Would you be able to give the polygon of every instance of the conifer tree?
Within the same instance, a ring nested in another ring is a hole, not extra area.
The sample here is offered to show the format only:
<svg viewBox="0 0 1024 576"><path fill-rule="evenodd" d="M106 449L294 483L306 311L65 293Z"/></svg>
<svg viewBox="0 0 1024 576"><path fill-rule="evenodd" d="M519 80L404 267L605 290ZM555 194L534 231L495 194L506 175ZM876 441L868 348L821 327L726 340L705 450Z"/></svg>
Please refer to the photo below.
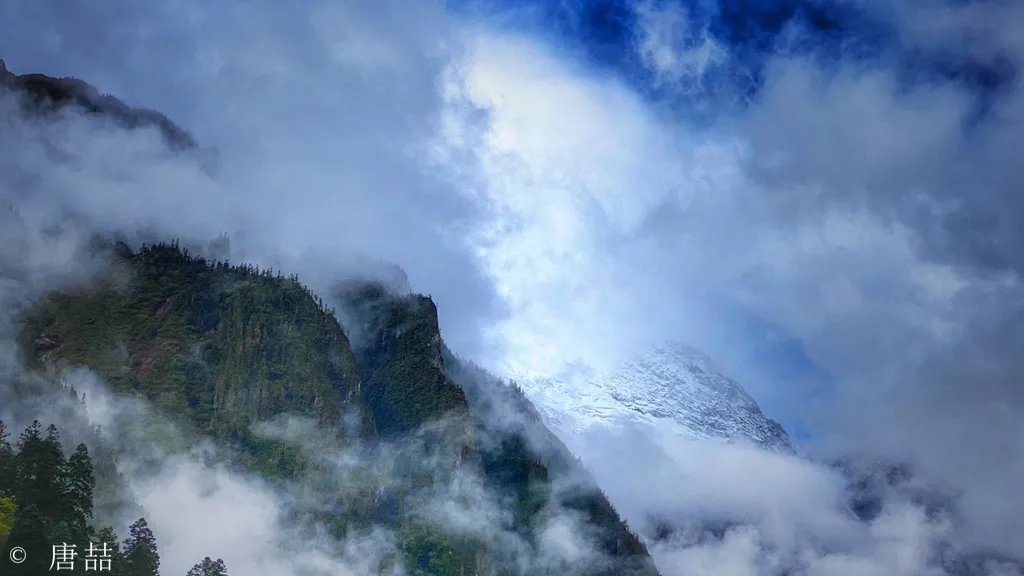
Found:
<svg viewBox="0 0 1024 576"><path fill-rule="evenodd" d="M13 448L9 441L9 433L5 425L0 420L0 494L5 494L9 497L13 496L17 488L17 479L15 458Z"/></svg>
<svg viewBox="0 0 1024 576"><path fill-rule="evenodd" d="M61 514L63 507L60 479L61 470L66 465L57 430L54 426L48 427L46 438L41 435L41 424L35 420L23 433L19 439L18 452L15 459L17 467L17 487L14 498L20 507L36 506L39 514L49 523L54 524Z"/></svg>
<svg viewBox="0 0 1024 576"><path fill-rule="evenodd" d="M51 544L58 544L62 543L67 544L76 544L76 539L69 522L61 518L51 530L49 537Z"/></svg>
<svg viewBox="0 0 1024 576"><path fill-rule="evenodd" d="M209 557L205 557L203 561L193 566L185 576L228 576L225 564L222 559L213 560Z"/></svg>
<svg viewBox="0 0 1024 576"><path fill-rule="evenodd" d="M108 576L127 576L127 564L116 534L112 527L104 527L97 532L97 548L102 548L105 543L106 551L110 559L110 570L106 572Z"/></svg>
<svg viewBox="0 0 1024 576"><path fill-rule="evenodd" d="M49 527L47 522L36 505L29 505L20 511L10 536L6 542L0 556L5 561L9 560L12 549L19 547L27 551L32 551L36 553L26 555L25 561L18 566L19 574L26 576L41 576L48 572L51 558L45 552L51 551L50 542L48 537Z"/></svg>
<svg viewBox="0 0 1024 576"><path fill-rule="evenodd" d="M143 517L129 527L129 536L124 542L123 550L124 556L125 576L159 576L159 566L160 562L154 535Z"/></svg>
<svg viewBox="0 0 1024 576"><path fill-rule="evenodd" d="M88 535L88 522L93 518L93 492L95 488L95 480L91 461L86 444L79 444L62 471L61 485L63 489L64 515L76 540L84 540Z"/></svg>
<svg viewBox="0 0 1024 576"><path fill-rule="evenodd" d="M17 571L18 576L39 576L50 573L53 545L65 544L76 547L75 571L83 570L88 557L95 565L101 561L108 576L159 576L159 558L155 538L143 517L129 527L129 536L121 546L113 529L107 526L97 532L88 524L93 515L93 493L96 485L91 457L86 446L79 443L71 457L65 460L57 428L51 425L44 436L40 422L35 421L22 433L15 451L6 441L6 429L0 427L0 464L7 467L12 494L0 494L0 558L7 559L14 546L22 548L29 552ZM214 576L227 576L223 562L218 560L198 565Z"/></svg>

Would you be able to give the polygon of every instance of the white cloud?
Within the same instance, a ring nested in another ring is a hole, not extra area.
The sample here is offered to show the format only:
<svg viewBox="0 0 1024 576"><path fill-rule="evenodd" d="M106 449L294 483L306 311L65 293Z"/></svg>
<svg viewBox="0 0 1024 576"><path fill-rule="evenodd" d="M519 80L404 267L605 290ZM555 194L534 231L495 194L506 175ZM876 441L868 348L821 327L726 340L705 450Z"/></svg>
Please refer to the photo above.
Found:
<svg viewBox="0 0 1024 576"><path fill-rule="evenodd" d="M414 288L435 296L446 337L456 350L496 368L548 374L576 362L598 366L668 336L680 337L735 365L750 364L722 317L722 303L742 303L799 342L837 380L837 404L809 418L838 443L908 454L932 474L963 488L977 528L1005 549L1020 552L1022 511L1012 496L1019 479L1020 395L1014 314L1020 310L1019 161L1022 109L1019 79L1010 79L988 122L969 129L975 99L964 88L939 81L908 86L896 71L841 59L824 68L819 61L790 56L771 59L762 91L746 110L708 131L677 124L616 78L586 69L535 37L495 32L483 23L448 17L436 3L410 8L397 2L294 9L259 2L218 7L195 3L167 10L139 3L116 15L97 3L77 3L64 16L36 3L12 2L0 9L0 50L13 70L79 75L135 103L161 109L222 150L223 170L213 177L158 152L152 134L127 138L75 121L48 130L79 162L55 168L41 143L16 123L2 141L5 163L19 166L0 176L4 200L21 202L25 215L43 222L70 205L98 226L200 238L231 231L238 257L287 267L322 287L359 251L404 265ZM1011 30L1017 8L1001 3L921 12L902 3L878 9L914 47L1020 61L1022 51ZM664 81L691 82L722 61L720 47L704 36L690 36L686 14L651 11L641 11L640 55ZM775 510L731 481L748 475L722 455L700 453L723 473L715 482L698 475L709 496L728 485L739 495L722 500L728 510L750 508L779 520L843 524L832 515L810 516L780 479ZM866 544L848 557L830 557L821 570L912 570L915 561ZM768 540L764 530L737 533L693 563L746 557L754 543ZM794 473L793 485L831 493L818 472ZM889 536L851 531L858 543L884 542ZM602 450L580 452L596 468L606 463ZM14 185L34 181L36 195L26 200ZM916 519L899 525L911 544ZM984 43L965 46L960 29ZM770 481L774 467L757 463Z"/></svg>
<svg viewBox="0 0 1024 576"><path fill-rule="evenodd" d="M694 22L686 9L681 6L667 3L656 4L650 0L639 1L634 9L637 15L638 46L637 50L646 66L655 72L657 84L670 87L681 92L697 92L703 89L704 77L718 67L728 63L728 53L727 48L715 39L706 28L693 30L700 26L700 22Z"/></svg>

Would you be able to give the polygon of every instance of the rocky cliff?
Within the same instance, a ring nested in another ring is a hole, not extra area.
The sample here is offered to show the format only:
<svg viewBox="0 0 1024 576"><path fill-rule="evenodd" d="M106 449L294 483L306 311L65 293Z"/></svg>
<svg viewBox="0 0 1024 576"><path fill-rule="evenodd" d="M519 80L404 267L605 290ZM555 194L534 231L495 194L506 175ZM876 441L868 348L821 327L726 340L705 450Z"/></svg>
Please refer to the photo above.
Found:
<svg viewBox="0 0 1024 576"><path fill-rule="evenodd" d="M359 456L356 473L326 483L313 519L341 538L349 531L376 525L397 533L401 555L378 569L382 572L400 563L408 573L424 575L510 574L657 575L647 551L564 447L544 428L529 402L513 387L476 371L447 352L438 328L437 309L429 297L394 292L373 281L347 282L325 300L305 287L297 277L194 255L171 239L153 245L131 246L112 238L98 238L87 247L91 261L102 263L92 282L48 293L17 318L23 364L38 376L58 383L69 368L87 366L118 396L141 398L187 431L187 446L211 440L226 448L230 466L283 485L322 473L317 451L260 431L288 417L312 422L322 450L347 450ZM108 115L122 129L157 127L171 149L194 149L194 139L160 114L129 107L78 80L33 75L15 76L2 67L0 73L4 95L18 98L24 111L44 118L72 107L87 113ZM437 495L466 480L481 488L501 519L485 529L455 529L425 512ZM568 520L594 551L583 561L546 555L552 522ZM374 464L385 452L393 457L384 473ZM35 388L20 388L22 399Z"/></svg>

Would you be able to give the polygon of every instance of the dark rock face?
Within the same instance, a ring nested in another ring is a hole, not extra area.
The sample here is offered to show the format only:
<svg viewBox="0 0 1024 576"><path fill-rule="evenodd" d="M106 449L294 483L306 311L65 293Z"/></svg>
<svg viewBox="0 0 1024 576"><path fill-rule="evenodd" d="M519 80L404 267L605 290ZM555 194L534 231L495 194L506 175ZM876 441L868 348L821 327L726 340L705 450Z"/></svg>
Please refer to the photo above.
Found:
<svg viewBox="0 0 1024 576"><path fill-rule="evenodd" d="M472 474L506 501L514 522L505 528L530 546L541 546L539 526L544 526L552 505L576 514L603 559L586 566L566 566L558 572L580 576L658 576L642 542L630 531L598 487L573 480L573 489L560 488L561 481L582 477L582 468L545 428L520 392L493 377L468 378L461 362L448 353L438 329L437 309L428 297L390 292L370 283L349 294L350 317L364 320L364 338L353 346L330 310L294 278L283 278L249 267L206 262L171 244L146 247L136 253L120 247L115 265L135 279L127 291L100 283L86 290L51 294L23 318L23 341L32 343L35 355L27 361L43 372L74 365L88 366L118 393L143 397L166 413L180 418L198 433L230 445L242 455L236 464L271 478L296 479L310 466L285 446L271 443L253 434L253 425L291 414L313 419L325 433L334 430L339 442L411 444L393 469L392 489L364 489L339 501L338 509L354 511L330 520L341 530L369 522L408 531L418 493L449 484L457 474ZM453 539L428 526L410 534L404 553L418 559L421 546L448 549L447 563L426 561L429 575L455 575L474 568L512 566L521 552L495 541ZM350 431L337 430L348 414L360 415ZM500 423L501 418L521 423L518 427Z"/></svg>
<svg viewBox="0 0 1024 576"><path fill-rule="evenodd" d="M556 443L519 391L492 377L455 381L460 362L448 353L438 328L438 311L431 298L409 292L402 271L388 268L383 282L363 281L340 287L341 315L295 278L191 254L174 240L137 248L99 238L94 247L105 267L92 284L50 292L19 318L24 365L44 380L59 381L62 368L87 366L118 394L139 397L189 430L188 439L209 438L230 449L224 461L272 482L293 482L316 470L316 460L286 441L259 434L259 424L295 415L309 422L331 447L357 450L365 470L326 497L327 507L314 513L340 539L351 529L376 524L398 533L403 564L424 576L488 575L659 576L647 551L596 486L564 491L560 481L583 473L568 451L529 440L538 435ZM69 107L114 120L124 130L155 126L172 150L195 150L192 136L157 112L131 108L82 81L33 74L13 76L0 61L0 92L11 92L25 111L43 117ZM456 475L472 477L495 495L512 523L494 526L501 538L489 533L457 534L424 518L425 500L449 487ZM594 561L520 567L519 561L539 558L552 507L571 510L600 558ZM388 450L386 444L403 447L386 479L374 476L372 457ZM495 424L498 416L531 423L528 428L513 429ZM496 398L504 398L499 411L487 406Z"/></svg>
<svg viewBox="0 0 1024 576"><path fill-rule="evenodd" d="M67 107L74 107L91 114L100 114L115 121L122 127L130 130L145 127L155 127L160 131L168 146L174 150L191 150L197 148L197 142L189 133L169 120L166 116L156 111L131 107L113 96L100 93L97 89L85 81L74 78L57 78L39 74L16 75L10 72L4 62L0 59L0 89L16 93L25 109L43 113L50 112Z"/></svg>

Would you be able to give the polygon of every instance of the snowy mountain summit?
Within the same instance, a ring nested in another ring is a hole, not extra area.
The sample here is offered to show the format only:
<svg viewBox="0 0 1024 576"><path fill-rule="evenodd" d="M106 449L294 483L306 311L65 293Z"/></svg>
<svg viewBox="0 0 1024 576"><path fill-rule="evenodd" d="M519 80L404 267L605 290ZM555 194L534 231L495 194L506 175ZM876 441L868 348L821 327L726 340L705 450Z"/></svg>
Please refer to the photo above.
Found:
<svg viewBox="0 0 1024 576"><path fill-rule="evenodd" d="M565 433L578 434L596 426L614 426L639 423L667 425L684 436L733 442L748 442L773 451L793 452L794 448L789 436L777 422L765 416L753 398L734 380L722 374L707 355L687 345L674 343L654 348L625 362L614 370L601 374L580 370L558 377L520 379L519 384L535 403L550 425Z"/></svg>

